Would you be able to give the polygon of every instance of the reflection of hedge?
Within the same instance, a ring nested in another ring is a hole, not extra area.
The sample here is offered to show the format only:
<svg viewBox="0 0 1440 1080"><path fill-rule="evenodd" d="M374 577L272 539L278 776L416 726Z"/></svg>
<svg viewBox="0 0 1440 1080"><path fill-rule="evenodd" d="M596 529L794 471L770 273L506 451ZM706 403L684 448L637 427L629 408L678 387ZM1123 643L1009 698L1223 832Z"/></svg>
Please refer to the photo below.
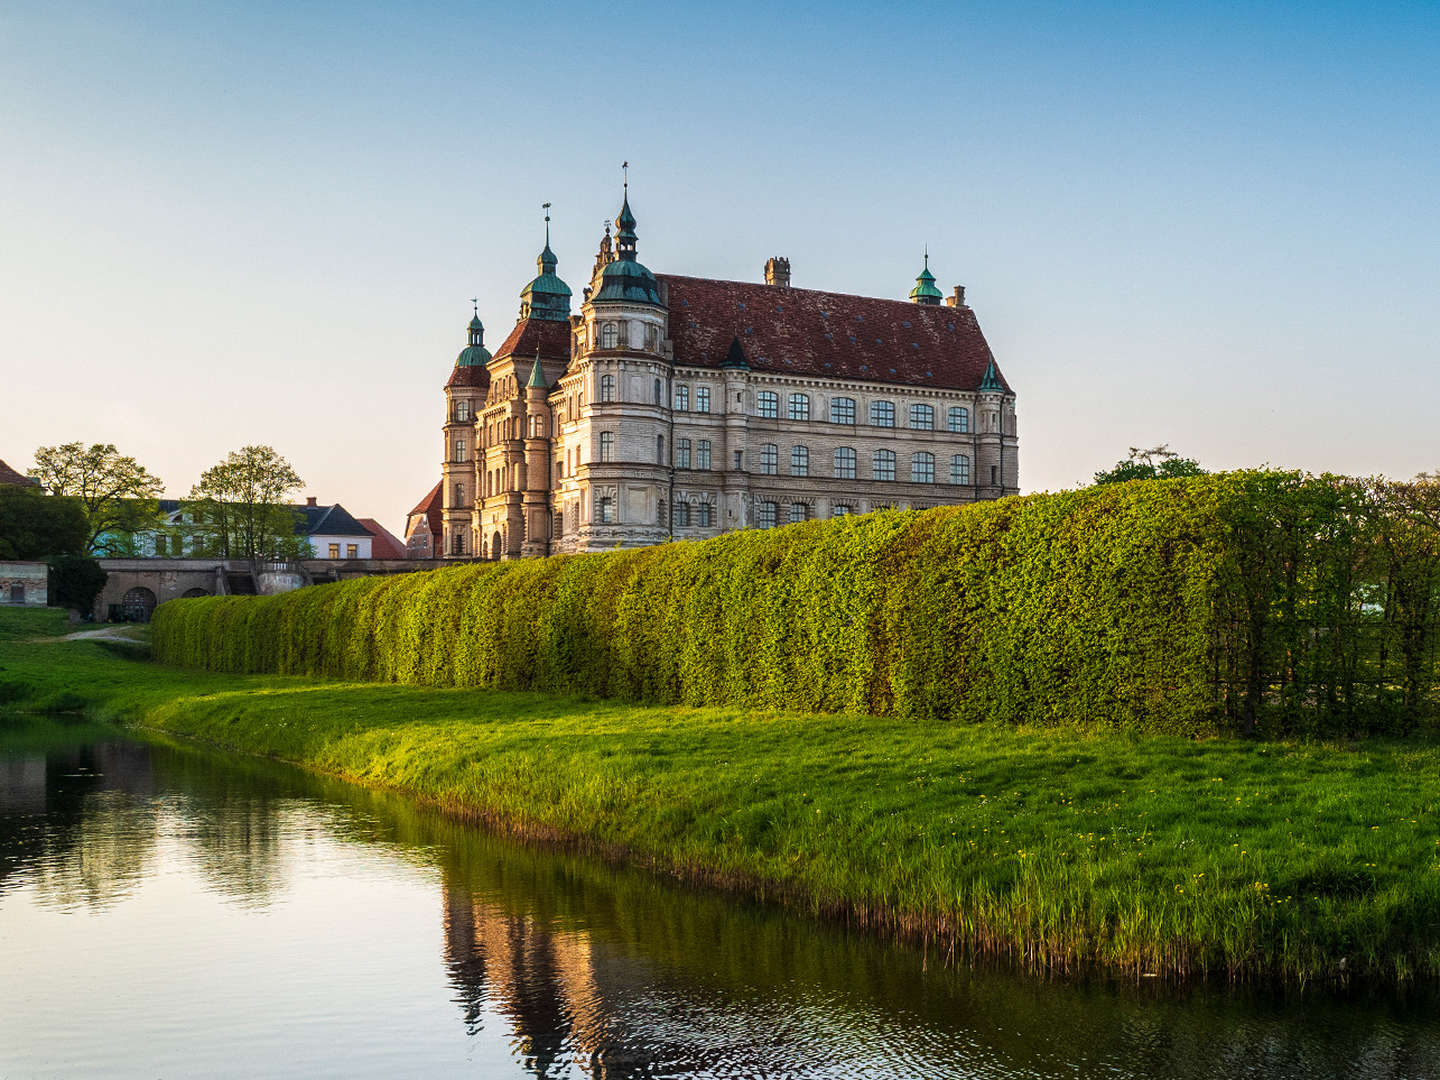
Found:
<svg viewBox="0 0 1440 1080"><path fill-rule="evenodd" d="M1407 729L1433 716L1440 533L1414 506L1424 490L1333 478L1254 472L1123 484L920 512L886 512L612 554L475 565L311 588L274 598L211 598L165 604L156 612L152 639L159 659L229 671L306 673L353 679L576 692L638 700L880 713L974 721L1099 724L1149 730L1196 731L1211 727L1321 733Z"/></svg>

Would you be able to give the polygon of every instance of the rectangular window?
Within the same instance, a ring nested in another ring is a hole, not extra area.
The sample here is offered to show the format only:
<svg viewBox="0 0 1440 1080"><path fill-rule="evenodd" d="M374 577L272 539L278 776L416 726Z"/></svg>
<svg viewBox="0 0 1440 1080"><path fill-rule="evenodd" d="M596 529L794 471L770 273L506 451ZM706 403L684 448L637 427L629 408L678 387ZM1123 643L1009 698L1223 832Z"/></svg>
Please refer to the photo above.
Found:
<svg viewBox="0 0 1440 1080"><path fill-rule="evenodd" d="M951 407L948 411L948 431L956 433L969 433L969 410L964 407Z"/></svg>
<svg viewBox="0 0 1440 1080"><path fill-rule="evenodd" d="M709 470L711 467L711 444L709 440L699 440L696 449L696 461L695 468L702 470Z"/></svg>
<svg viewBox="0 0 1440 1080"><path fill-rule="evenodd" d="M834 477L842 479L856 479L857 458L856 451L850 447L837 447L834 452Z"/></svg>
<svg viewBox="0 0 1440 1080"><path fill-rule="evenodd" d="M934 430L934 407L927 404L911 404L909 412L909 425L912 429L929 430Z"/></svg>
<svg viewBox="0 0 1440 1080"><path fill-rule="evenodd" d="M951 456L950 465L950 483L955 484L970 484L970 462L968 456L963 454L957 454Z"/></svg>
<svg viewBox="0 0 1440 1080"><path fill-rule="evenodd" d="M608 496L602 496L595 501L597 521L602 524L613 524L615 519L614 499Z"/></svg>
<svg viewBox="0 0 1440 1080"><path fill-rule="evenodd" d="M733 452L734 460L734 469L737 471L744 471L743 454L743 450L736 450Z"/></svg>
<svg viewBox="0 0 1440 1080"><path fill-rule="evenodd" d="M933 483L935 478L934 473L934 455L927 452L917 452L912 455L911 481L917 483Z"/></svg>
<svg viewBox="0 0 1440 1080"><path fill-rule="evenodd" d="M676 409L679 411L689 411L690 403L690 387L684 383L676 387Z"/></svg>
<svg viewBox="0 0 1440 1080"><path fill-rule="evenodd" d="M678 439L676 445L676 456L675 467L682 469L687 469L691 468L691 440L687 439Z"/></svg>
<svg viewBox="0 0 1440 1080"><path fill-rule="evenodd" d="M470 420L470 406L469 401L465 399L461 399L456 402L455 407L455 420L463 422Z"/></svg>
<svg viewBox="0 0 1440 1080"><path fill-rule="evenodd" d="M708 413L711 411L710 404L710 388L705 386L696 387L695 396L695 411L702 413Z"/></svg>
<svg viewBox="0 0 1440 1080"><path fill-rule="evenodd" d="M606 374L601 377L599 392L599 402L613 402L615 395L615 379L613 375Z"/></svg>
<svg viewBox="0 0 1440 1080"><path fill-rule="evenodd" d="M676 527L688 527L690 524L690 508L689 503L677 500L674 505L673 516L673 525Z"/></svg>
<svg viewBox="0 0 1440 1080"><path fill-rule="evenodd" d="M454 461L462 463L466 461L467 448L465 439L457 439L455 442L455 454Z"/></svg>
<svg viewBox="0 0 1440 1080"><path fill-rule="evenodd" d="M778 473L778 448L776 444L764 444L761 449L760 462L762 474L773 475Z"/></svg>
<svg viewBox="0 0 1440 1080"><path fill-rule="evenodd" d="M891 481L895 479L896 456L894 451L882 449L874 451L872 461L873 479L879 481Z"/></svg>
<svg viewBox="0 0 1440 1080"><path fill-rule="evenodd" d="M359 548L357 544L346 544L346 555L347 559L357 559L359 556Z"/></svg>
<svg viewBox="0 0 1440 1080"><path fill-rule="evenodd" d="M778 419L778 406L779 398L777 393L769 391L760 391L757 395L757 416L761 418Z"/></svg>
<svg viewBox="0 0 1440 1080"><path fill-rule="evenodd" d="M894 403L889 401L872 401L870 409L870 422L872 426L885 427L895 427L895 412Z"/></svg>
<svg viewBox="0 0 1440 1080"><path fill-rule="evenodd" d="M997 466L993 465L990 468L990 481L991 485L996 485L998 482L998 475L997 477L998 470Z"/></svg>
<svg viewBox="0 0 1440 1080"><path fill-rule="evenodd" d="M843 398L832 398L830 404L830 423L854 425L856 421L856 405L854 399L841 397Z"/></svg>
<svg viewBox="0 0 1440 1080"><path fill-rule="evenodd" d="M808 476L808 466L809 462L808 447L801 445L792 446L791 475L798 476Z"/></svg>
<svg viewBox="0 0 1440 1080"><path fill-rule="evenodd" d="M837 504L832 507L831 517L840 517L849 516L852 512L851 508L847 505L843 504Z"/></svg>
<svg viewBox="0 0 1440 1080"><path fill-rule="evenodd" d="M791 503L789 507L789 519L790 523L796 523L808 520L809 514L809 509L807 505L802 503Z"/></svg>
<svg viewBox="0 0 1440 1080"><path fill-rule="evenodd" d="M712 506L708 503L701 502L697 507L697 525L708 528L712 526Z"/></svg>
<svg viewBox="0 0 1440 1080"><path fill-rule="evenodd" d="M770 501L766 501L756 504L756 523L758 528L774 528L778 523L778 505Z"/></svg>
<svg viewBox="0 0 1440 1080"><path fill-rule="evenodd" d="M613 460L615 436L613 432L601 432L600 437L599 460L602 462L608 462Z"/></svg>
<svg viewBox="0 0 1440 1080"><path fill-rule="evenodd" d="M330 543L328 546L328 557L331 559L339 559L340 547L339 543Z"/></svg>
<svg viewBox="0 0 1440 1080"><path fill-rule="evenodd" d="M810 400L807 394L791 394L788 399L788 419L794 421L808 421L810 417Z"/></svg>

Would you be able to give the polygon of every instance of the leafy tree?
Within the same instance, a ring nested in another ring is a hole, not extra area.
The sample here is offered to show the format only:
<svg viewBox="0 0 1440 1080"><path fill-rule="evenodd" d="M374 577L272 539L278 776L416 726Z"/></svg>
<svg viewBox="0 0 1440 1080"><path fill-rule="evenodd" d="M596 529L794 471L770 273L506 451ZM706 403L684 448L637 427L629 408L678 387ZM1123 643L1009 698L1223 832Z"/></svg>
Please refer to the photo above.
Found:
<svg viewBox="0 0 1440 1080"><path fill-rule="evenodd" d="M3 485L0 489L0 558L25 560L46 558L53 555L86 554L89 549L89 525L81 504L75 499L43 495L38 488Z"/></svg>
<svg viewBox="0 0 1440 1080"><path fill-rule="evenodd" d="M1120 460L1112 469L1094 473L1094 484L1116 483L1139 479L1181 477L1201 475L1206 472L1195 459L1181 457L1169 448L1167 443L1151 448L1130 447L1128 458Z"/></svg>
<svg viewBox="0 0 1440 1080"><path fill-rule="evenodd" d="M225 558L297 558L310 554L308 539L296 532L298 513L286 502L304 483L290 464L270 446L247 446L226 456L225 460L205 471L191 492L189 507L212 549L203 553Z"/></svg>
<svg viewBox="0 0 1440 1080"><path fill-rule="evenodd" d="M89 616L93 612L95 601L108 579L108 574L95 559L74 555L61 555L50 560L51 603Z"/></svg>
<svg viewBox="0 0 1440 1080"><path fill-rule="evenodd" d="M127 535L153 527L158 519L157 499L163 489L162 481L131 457L121 455L113 444L93 444L87 448L79 441L52 447L41 447L36 450L34 476L48 493L77 499L86 518L88 532L87 551L105 555Z"/></svg>

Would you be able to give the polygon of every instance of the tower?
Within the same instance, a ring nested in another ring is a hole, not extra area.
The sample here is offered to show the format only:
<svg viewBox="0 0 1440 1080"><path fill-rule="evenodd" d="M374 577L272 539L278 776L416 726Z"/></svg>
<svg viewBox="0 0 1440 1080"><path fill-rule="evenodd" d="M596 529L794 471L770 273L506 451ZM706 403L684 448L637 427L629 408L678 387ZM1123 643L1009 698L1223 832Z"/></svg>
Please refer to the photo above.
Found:
<svg viewBox="0 0 1440 1080"><path fill-rule="evenodd" d="M924 257L924 267L916 279L916 284L909 293L909 299L917 304L928 305L941 305L944 296L935 284L935 278L928 268L928 247Z"/></svg>
<svg viewBox="0 0 1440 1080"><path fill-rule="evenodd" d="M488 391L490 352L483 346L484 328L478 314L478 300L474 300L475 312L467 328L467 344L457 356L454 368L445 388L446 402L442 472L442 521L441 554L447 558L469 558L475 553L472 519L477 496L475 463L479 455L476 420Z"/></svg>

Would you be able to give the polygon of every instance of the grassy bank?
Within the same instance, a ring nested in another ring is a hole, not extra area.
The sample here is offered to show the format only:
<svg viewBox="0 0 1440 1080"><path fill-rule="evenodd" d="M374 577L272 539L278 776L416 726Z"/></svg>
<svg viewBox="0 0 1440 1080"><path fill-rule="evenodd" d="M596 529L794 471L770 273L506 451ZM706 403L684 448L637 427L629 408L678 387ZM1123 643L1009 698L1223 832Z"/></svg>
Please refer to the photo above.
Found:
<svg viewBox="0 0 1440 1080"><path fill-rule="evenodd" d="M1440 978L1440 856L1434 814L1440 798L1440 746L1373 740L1354 747L1021 730L845 715L823 716L717 708L645 707L527 693L346 683L294 677L205 674L125 658L104 642L34 642L61 629L38 616L0 613L0 695L33 709L64 708L300 763L315 769L420 795L519 835L559 839L692 879L782 899L808 910L919 937L956 952L1002 956L1035 967L1303 981L1345 973L1389 982Z"/></svg>

